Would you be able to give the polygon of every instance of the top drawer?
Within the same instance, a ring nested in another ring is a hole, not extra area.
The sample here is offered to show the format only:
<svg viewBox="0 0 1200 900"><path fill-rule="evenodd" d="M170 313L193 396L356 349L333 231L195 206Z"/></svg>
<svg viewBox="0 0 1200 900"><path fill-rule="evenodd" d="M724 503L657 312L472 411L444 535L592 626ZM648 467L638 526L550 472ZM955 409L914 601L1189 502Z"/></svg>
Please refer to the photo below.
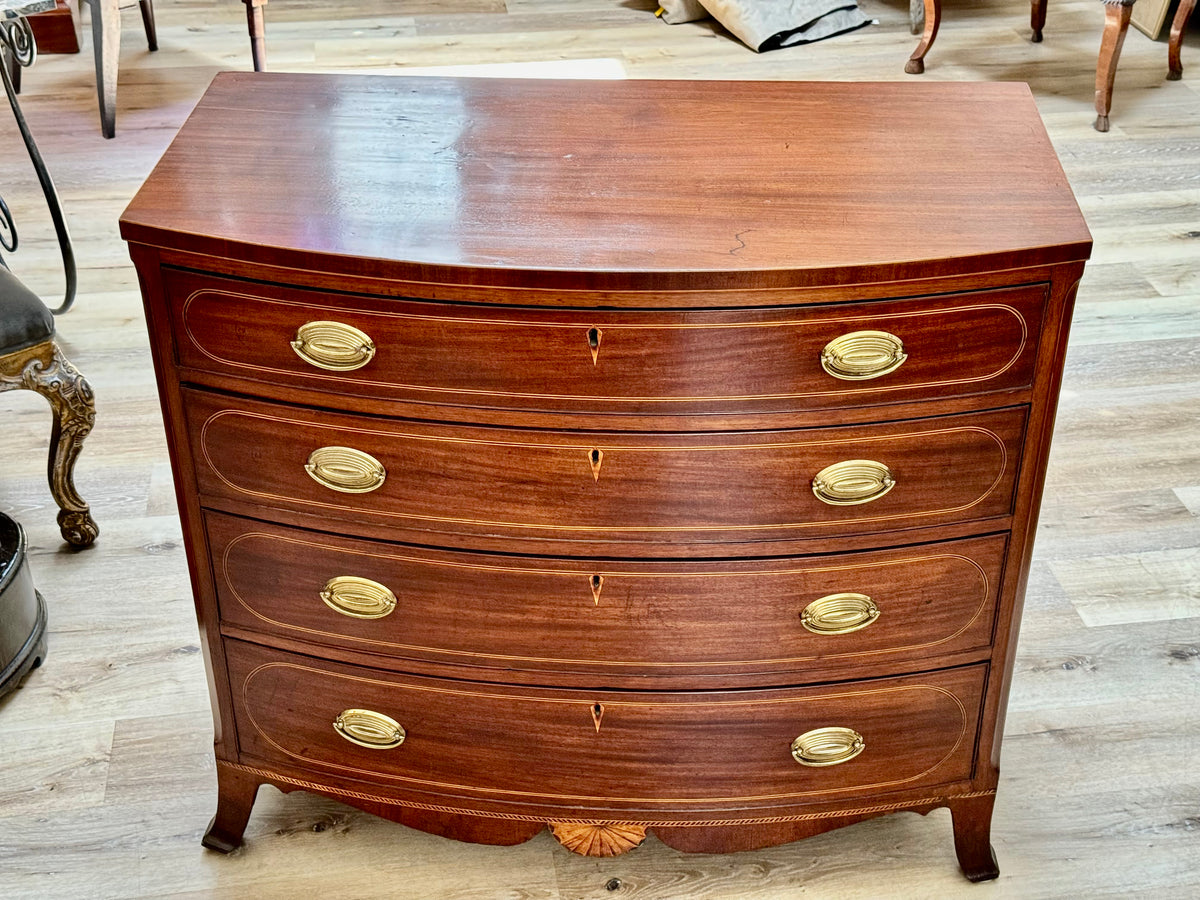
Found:
<svg viewBox="0 0 1200 900"><path fill-rule="evenodd" d="M371 398L538 410L681 413L723 410L731 402L763 410L828 409L957 396L1025 387L1031 384L1046 288L1043 284L911 299L753 309L648 311L481 307L326 293L164 269L163 278L178 336L178 361L184 367L276 384Z"/></svg>

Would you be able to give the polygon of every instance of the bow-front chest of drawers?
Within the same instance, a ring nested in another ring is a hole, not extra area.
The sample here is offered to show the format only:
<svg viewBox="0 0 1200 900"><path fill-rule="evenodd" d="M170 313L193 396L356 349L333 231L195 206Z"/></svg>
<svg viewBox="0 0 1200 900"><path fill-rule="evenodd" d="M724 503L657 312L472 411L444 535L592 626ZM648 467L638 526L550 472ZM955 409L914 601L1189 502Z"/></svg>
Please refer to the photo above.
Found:
<svg viewBox="0 0 1200 900"><path fill-rule="evenodd" d="M959 862L972 880L997 874L988 840L1006 695L1072 303L1091 240L1024 85L557 82L307 76L219 75L122 219L145 299L213 699L219 802L204 844L225 851L240 843L259 784L323 793L412 826L471 841L516 844L546 827L576 852L603 856L633 848L649 830L681 850L725 851L773 845L891 811L951 808Z"/></svg>

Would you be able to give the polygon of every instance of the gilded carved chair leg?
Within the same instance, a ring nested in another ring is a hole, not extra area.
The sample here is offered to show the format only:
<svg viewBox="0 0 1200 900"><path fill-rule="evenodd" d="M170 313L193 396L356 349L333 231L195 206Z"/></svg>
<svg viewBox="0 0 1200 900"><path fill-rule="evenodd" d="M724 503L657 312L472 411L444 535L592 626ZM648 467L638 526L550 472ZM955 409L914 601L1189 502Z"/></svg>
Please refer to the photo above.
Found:
<svg viewBox="0 0 1200 900"><path fill-rule="evenodd" d="M77 493L73 480L74 466L82 447L82 443L93 427L95 419L94 395L86 379L64 356L52 340L0 359L0 391L20 388L35 391L47 399L54 415L49 451L48 480L53 498L59 507L58 522L64 540L78 548L93 544L99 532L88 505Z"/></svg>
<svg viewBox="0 0 1200 900"><path fill-rule="evenodd" d="M1047 0L1032 0L1031 7L1031 16L1032 42L1039 43L1043 40L1043 30L1045 25L1047 12Z"/></svg>
<svg viewBox="0 0 1200 900"><path fill-rule="evenodd" d="M939 28L941 15L940 0L924 0L925 12L924 30L920 41L905 66L905 72L909 74L921 74L924 70L924 58L935 40Z"/></svg>
<svg viewBox="0 0 1200 900"><path fill-rule="evenodd" d="M1182 76L1181 47L1184 32L1188 21L1195 7L1196 0L1181 0L1171 27L1168 50L1169 71L1167 76L1168 80L1180 80Z"/></svg>
<svg viewBox="0 0 1200 900"><path fill-rule="evenodd" d="M1105 25L1099 54L1095 87L1095 106L1097 117L1094 127L1097 131L1105 132L1109 131L1109 114L1117 65L1128 28L1132 9L1132 1L1105 2Z"/></svg>

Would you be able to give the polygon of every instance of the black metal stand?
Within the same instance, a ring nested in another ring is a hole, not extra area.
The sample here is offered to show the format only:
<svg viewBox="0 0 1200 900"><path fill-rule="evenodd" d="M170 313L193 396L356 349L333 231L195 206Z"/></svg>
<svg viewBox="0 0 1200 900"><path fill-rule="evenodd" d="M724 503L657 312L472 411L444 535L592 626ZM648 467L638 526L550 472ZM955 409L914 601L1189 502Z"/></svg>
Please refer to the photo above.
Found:
<svg viewBox="0 0 1200 900"><path fill-rule="evenodd" d="M59 315L68 311L75 299L77 284L76 265L71 241L56 189L20 108L17 98L18 83L13 76L13 72L19 72L18 66L29 67L36 58L36 43L27 20L23 17L0 20L0 54L5 57L0 64L0 75L14 116L45 197L57 236L64 267L65 281L64 301L52 313ZM0 245L9 252L15 252L18 242L16 228L7 205L0 197ZM6 264L0 257L0 265Z"/></svg>

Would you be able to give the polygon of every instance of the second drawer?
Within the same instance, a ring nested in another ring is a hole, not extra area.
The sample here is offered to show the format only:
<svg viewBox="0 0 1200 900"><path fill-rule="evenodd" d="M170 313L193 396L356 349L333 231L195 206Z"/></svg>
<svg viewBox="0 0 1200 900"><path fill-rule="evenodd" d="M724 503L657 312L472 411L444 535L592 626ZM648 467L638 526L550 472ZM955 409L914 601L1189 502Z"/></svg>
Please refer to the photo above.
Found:
<svg viewBox="0 0 1200 900"><path fill-rule="evenodd" d="M441 425L353 416L184 390L201 495L338 519L352 532L363 524L416 530L573 541L624 539L643 542L780 540L875 533L1009 515L1025 423L1024 407L898 423L788 431L651 435L540 431Z"/></svg>

